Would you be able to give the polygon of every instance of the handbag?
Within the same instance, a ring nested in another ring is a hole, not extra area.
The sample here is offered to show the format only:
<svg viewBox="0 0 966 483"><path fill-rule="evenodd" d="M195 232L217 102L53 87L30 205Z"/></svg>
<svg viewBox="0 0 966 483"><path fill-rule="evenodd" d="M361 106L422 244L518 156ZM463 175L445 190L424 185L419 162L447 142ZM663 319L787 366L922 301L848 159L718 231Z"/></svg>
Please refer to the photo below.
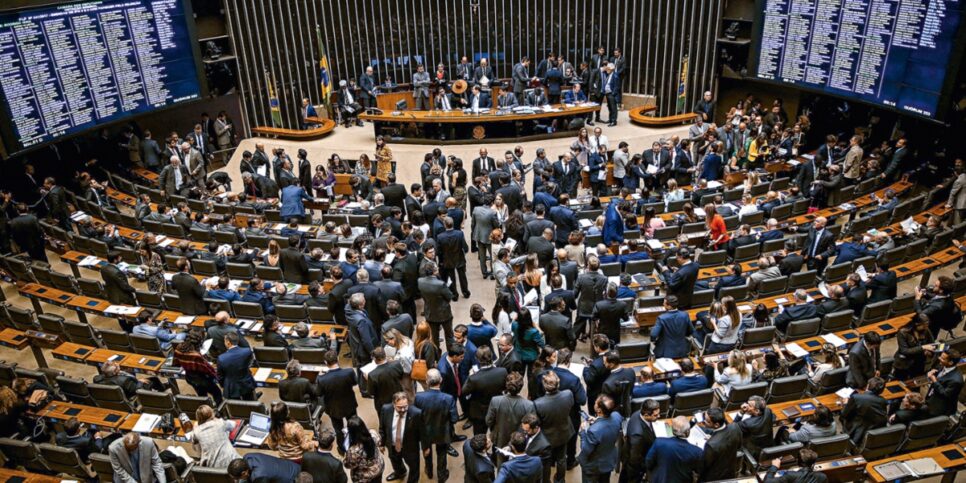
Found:
<svg viewBox="0 0 966 483"><path fill-rule="evenodd" d="M426 360L422 359L415 359L412 364L412 368L411 370L410 377L414 380L423 382L426 381L428 368Z"/></svg>

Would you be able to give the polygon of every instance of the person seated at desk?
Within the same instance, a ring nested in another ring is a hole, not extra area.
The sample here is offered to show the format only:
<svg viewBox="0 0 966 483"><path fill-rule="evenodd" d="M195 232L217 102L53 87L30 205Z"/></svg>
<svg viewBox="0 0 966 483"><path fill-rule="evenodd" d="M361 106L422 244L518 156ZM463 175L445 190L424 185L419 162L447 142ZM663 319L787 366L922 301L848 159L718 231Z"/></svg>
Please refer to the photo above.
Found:
<svg viewBox="0 0 966 483"><path fill-rule="evenodd" d="M637 297L637 293L633 289L629 288L632 282L632 277L626 273L622 273L619 278L620 284L617 289L616 298L619 299L628 299L626 298L634 299Z"/></svg>
<svg viewBox="0 0 966 483"><path fill-rule="evenodd" d="M648 366L643 366L638 373L638 382L632 387L632 398L653 397L668 394L668 387L667 383L654 381L654 376L653 369Z"/></svg>
<svg viewBox="0 0 966 483"><path fill-rule="evenodd" d="M816 317L817 311L817 307L808 301L808 293L803 289L796 289L793 295L794 304L786 308L782 305L779 305L779 313L774 319L774 325L778 331L784 334L791 322L810 319Z"/></svg>
<svg viewBox="0 0 966 483"><path fill-rule="evenodd" d="M868 380L864 391L857 390L852 393L841 414L840 418L853 443L857 446L861 444L867 431L886 426L887 421L888 403L881 395L885 387L885 381L879 377L873 377Z"/></svg>
<svg viewBox="0 0 966 483"><path fill-rule="evenodd" d="M526 97L526 106L538 107L547 106L550 104L547 96L543 87L538 87L533 89Z"/></svg>
<svg viewBox="0 0 966 483"><path fill-rule="evenodd" d="M434 106L436 110L448 111L453 110L454 102L451 96L447 94L445 88L441 87L437 89L437 93L434 99Z"/></svg>
<svg viewBox="0 0 966 483"><path fill-rule="evenodd" d="M746 224L742 224L737 229L734 236L729 240L726 246L726 250L729 257L734 258L736 249L739 247L758 244L759 242L755 234L752 234L750 225Z"/></svg>
<svg viewBox="0 0 966 483"><path fill-rule="evenodd" d="M762 245L769 240L781 239L784 237L784 233L779 228L778 220L774 218L768 218L765 224L765 230L757 233L758 240Z"/></svg>
<svg viewBox="0 0 966 483"><path fill-rule="evenodd" d="M837 427L833 413L829 408L823 405L818 405L814 411L813 415L803 422L795 424L791 433L788 426L781 426L776 435L776 441L784 444L790 442L799 442L806 444L815 438L826 437L835 435L837 431Z"/></svg>
<svg viewBox="0 0 966 483"><path fill-rule="evenodd" d="M781 464L781 458L774 459L768 469L763 483L824 483L828 481L828 477L824 474L820 472L814 471L814 465L818 458L818 454L810 448L803 448L799 452L798 459L801 468L791 471L786 471L780 476L776 476Z"/></svg>
<svg viewBox="0 0 966 483"><path fill-rule="evenodd" d="M758 259L758 270L750 275L748 279L748 288L751 293L757 293L759 287L762 281L782 277L780 269L773 258L768 256L763 256Z"/></svg>
<svg viewBox="0 0 966 483"><path fill-rule="evenodd" d="M301 470L300 464L263 453L253 452L247 454L243 457L234 460L228 465L227 472L229 477L236 482L243 481L255 483L269 482L270 483L295 482Z"/></svg>
<svg viewBox="0 0 966 483"><path fill-rule="evenodd" d="M876 251L861 243L849 242L843 242L836 245L833 251L836 257L834 260L834 264L850 263L857 259L864 257L876 257Z"/></svg>
<svg viewBox="0 0 966 483"><path fill-rule="evenodd" d="M258 276L251 279L249 286L240 299L243 302L248 302L257 303L261 305L264 314L274 314L275 310L271 296L265 293L274 286L269 282L263 282Z"/></svg>
<svg viewBox="0 0 966 483"><path fill-rule="evenodd" d="M577 83L578 84L574 84L572 89L568 91L564 91L563 96L563 104L574 104L587 102L588 99L586 93L582 90L581 84Z"/></svg>
<svg viewBox="0 0 966 483"><path fill-rule="evenodd" d="M601 243L596 246L597 257L600 264L613 263L619 262L620 260L619 256L612 254L606 245Z"/></svg>
<svg viewBox="0 0 966 483"><path fill-rule="evenodd" d="M508 90L501 93L501 94L498 98L498 107L502 109L507 109L516 107L519 105L516 97L513 92Z"/></svg>
<svg viewBox="0 0 966 483"><path fill-rule="evenodd" d="M483 92L479 86L474 86L467 102L467 108L471 111L475 113L485 109L489 109L491 105L489 94Z"/></svg>
<svg viewBox="0 0 966 483"><path fill-rule="evenodd" d="M847 277L845 282L840 285L843 289L846 301L856 317L861 315L863 308L866 304L867 294L867 290L865 285L860 276L856 273L850 273Z"/></svg>
<svg viewBox="0 0 966 483"><path fill-rule="evenodd" d="M845 289L840 285L834 285L828 288L829 297L818 304L816 311L816 315L819 317L823 317L828 314L850 309L849 302L845 297Z"/></svg>
<svg viewBox="0 0 966 483"><path fill-rule="evenodd" d="M363 107L357 102L352 92L355 86L350 87L346 80L341 80L339 83L338 99L339 99L337 106L343 118L343 123L345 127L349 127L354 119L357 126L364 126L363 122L358 118L359 114L363 112Z"/></svg>
<svg viewBox="0 0 966 483"><path fill-rule="evenodd" d="M120 387L127 399L133 399L136 395L137 391L141 389L161 391L165 390L164 386L157 377L152 377L150 381L139 380L134 376L122 371L117 363L109 360L103 363L100 368L102 372L93 378L93 383L98 384L107 385Z"/></svg>
<svg viewBox="0 0 966 483"><path fill-rule="evenodd" d="M680 365L682 374L681 377L676 378L671 381L668 393L673 399L677 394L707 389L710 385L706 376L699 372L695 371L694 362L689 358L681 360Z"/></svg>
<svg viewBox="0 0 966 483"><path fill-rule="evenodd" d="M815 360L811 355L806 355L805 359L808 364L806 371L812 383L817 384L821 382L822 377L826 372L846 366L843 359L838 353L836 347L832 344L826 342L823 344L819 354L819 360Z"/></svg>
<svg viewBox="0 0 966 483"><path fill-rule="evenodd" d="M732 388L748 384L752 382L754 372L752 364L748 363L746 354L740 350L732 350L729 354L727 360L727 364L724 368L722 363L716 363L713 371L715 379L714 389L721 400L727 400Z"/></svg>
<svg viewBox="0 0 966 483"><path fill-rule="evenodd" d="M109 434L104 432L96 431L89 427L83 426L75 416L73 416L63 423L63 430L58 432L55 437L57 446L76 451L82 462L89 463L89 457L91 453L104 453L110 442L105 439Z"/></svg>
<svg viewBox="0 0 966 483"><path fill-rule="evenodd" d="M757 458L762 448L768 448L775 445L773 430L775 415L767 405L764 398L756 395L750 397L748 401L741 404L738 414L733 418L743 433L743 447Z"/></svg>
<svg viewBox="0 0 966 483"><path fill-rule="evenodd" d="M929 410L925 405L925 399L919 392L909 392L903 398L894 412L889 418L889 424L903 424L908 425L914 422L929 418Z"/></svg>
<svg viewBox="0 0 966 483"><path fill-rule="evenodd" d="M622 269L626 268L627 263L632 261L645 260L651 259L647 251L640 250L640 248L644 242L632 239L627 241L628 249L628 253L620 255L620 260Z"/></svg>
<svg viewBox="0 0 966 483"><path fill-rule="evenodd" d="M957 367L962 355L957 349L949 348L939 356L939 366L928 373L927 377L930 384L927 394L927 406L932 417L943 415L950 416L956 414L958 406L958 397L964 386L964 382L962 374Z"/></svg>
<svg viewBox="0 0 966 483"><path fill-rule="evenodd" d="M132 334L150 337L158 339L161 349L166 352L171 348L173 342L179 343L185 339L187 333L174 333L165 327L159 326L153 315L152 311L143 311L138 317L138 324L132 329Z"/></svg>

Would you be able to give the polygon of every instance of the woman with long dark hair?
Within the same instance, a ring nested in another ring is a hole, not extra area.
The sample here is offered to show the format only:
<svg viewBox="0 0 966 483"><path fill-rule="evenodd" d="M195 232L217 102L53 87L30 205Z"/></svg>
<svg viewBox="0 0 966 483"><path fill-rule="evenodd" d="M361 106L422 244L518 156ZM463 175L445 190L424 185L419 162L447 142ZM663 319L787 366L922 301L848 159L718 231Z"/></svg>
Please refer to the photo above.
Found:
<svg viewBox="0 0 966 483"><path fill-rule="evenodd" d="M533 372L532 366L539 354L539 352L545 345L545 341L543 335L534 325L529 311L525 310L517 314L516 320L511 325L514 341L514 347L525 367L525 376Z"/></svg>
<svg viewBox="0 0 966 483"><path fill-rule="evenodd" d="M492 319L496 325L497 331L497 337L507 334L512 335L512 323L515 318L516 314L513 309L511 296L505 292L500 292L497 296L496 302L492 311Z"/></svg>
<svg viewBox="0 0 966 483"><path fill-rule="evenodd" d="M303 452L314 451L318 448L318 442L312 439L312 436L305 432L299 422L291 418L287 404L282 401L274 401L271 406L270 412L271 422L269 433L266 443L270 449L277 451L279 457L301 463Z"/></svg>
<svg viewBox="0 0 966 483"><path fill-rule="evenodd" d="M222 392L217 382L217 373L215 369L201 353L200 349L206 338L204 330L198 327L193 327L188 333L184 341L177 346L174 352L173 365L182 368L185 374L185 380L196 392L197 396L211 396L215 404L220 404L223 400Z"/></svg>
<svg viewBox="0 0 966 483"><path fill-rule="evenodd" d="M348 447L344 462L345 467L349 469L351 478L353 483L377 483L381 481L385 465L385 461L377 447L380 445L380 438L377 432L368 428L360 417L354 415L348 419L346 428L347 434L346 443Z"/></svg>

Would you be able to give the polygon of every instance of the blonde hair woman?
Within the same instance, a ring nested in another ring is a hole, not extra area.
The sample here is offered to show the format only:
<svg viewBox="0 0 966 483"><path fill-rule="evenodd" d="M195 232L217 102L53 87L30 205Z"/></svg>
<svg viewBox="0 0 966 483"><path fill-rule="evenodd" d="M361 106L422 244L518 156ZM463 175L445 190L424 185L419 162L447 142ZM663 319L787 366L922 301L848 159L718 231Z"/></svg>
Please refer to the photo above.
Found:
<svg viewBox="0 0 966 483"><path fill-rule="evenodd" d="M230 462L240 457L229 439L229 435L235 426L234 422L218 418L212 408L207 405L201 405L196 411L196 425L191 428L192 442L193 447L200 453L200 465L204 467L217 468L227 468Z"/></svg>
<svg viewBox="0 0 966 483"><path fill-rule="evenodd" d="M383 334L387 349L392 347L392 350L387 350L387 355L390 355L392 360L399 361L403 369L404 373L401 383L404 390L414 401L415 393L414 385L411 375L413 362L415 359L415 347L413 341L393 327Z"/></svg>
<svg viewBox="0 0 966 483"><path fill-rule="evenodd" d="M713 330L711 334L711 341L705 351L707 353L720 353L730 351L736 347L739 335L739 329L741 325L741 316L734 298L730 296L725 296L719 301L712 304L710 312Z"/></svg>
<svg viewBox="0 0 966 483"><path fill-rule="evenodd" d="M716 382L714 386L715 390L718 395L720 400L725 400L734 386L738 386L748 384L752 381L753 371L752 365L748 363L746 356L743 351L737 350L732 350L729 354L726 368L721 372L716 365L714 373Z"/></svg>
<svg viewBox="0 0 966 483"><path fill-rule="evenodd" d="M278 243L275 239L270 239L268 246L268 252L265 258L264 263L265 265L273 267L277 267L279 265L280 255L280 247Z"/></svg>

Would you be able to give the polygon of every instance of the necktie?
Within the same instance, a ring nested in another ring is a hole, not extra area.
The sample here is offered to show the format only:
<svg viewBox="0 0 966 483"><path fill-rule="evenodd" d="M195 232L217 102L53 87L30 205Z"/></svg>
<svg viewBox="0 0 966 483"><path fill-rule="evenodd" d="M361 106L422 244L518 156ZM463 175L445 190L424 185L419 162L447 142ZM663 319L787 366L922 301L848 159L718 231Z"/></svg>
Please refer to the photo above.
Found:
<svg viewBox="0 0 966 483"><path fill-rule="evenodd" d="M598 147L599 149L600 143L600 138L599 136L595 136L596 138L596 147Z"/></svg>
<svg viewBox="0 0 966 483"><path fill-rule="evenodd" d="M405 416L397 414L397 421L395 434L394 447L397 452L402 452L403 425Z"/></svg>
<svg viewBox="0 0 966 483"><path fill-rule="evenodd" d="M823 232L823 230L818 230L817 232L816 230L815 240L812 247L810 254L810 256L815 256L815 253Z"/></svg>
<svg viewBox="0 0 966 483"><path fill-rule="evenodd" d="M457 396L461 396L461 383L460 379L459 374L456 368L450 362L451 369L453 372L455 382L457 390Z"/></svg>
<svg viewBox="0 0 966 483"><path fill-rule="evenodd" d="M176 189L180 189L182 184L182 177L180 169L180 166L174 168L175 176L175 185Z"/></svg>

